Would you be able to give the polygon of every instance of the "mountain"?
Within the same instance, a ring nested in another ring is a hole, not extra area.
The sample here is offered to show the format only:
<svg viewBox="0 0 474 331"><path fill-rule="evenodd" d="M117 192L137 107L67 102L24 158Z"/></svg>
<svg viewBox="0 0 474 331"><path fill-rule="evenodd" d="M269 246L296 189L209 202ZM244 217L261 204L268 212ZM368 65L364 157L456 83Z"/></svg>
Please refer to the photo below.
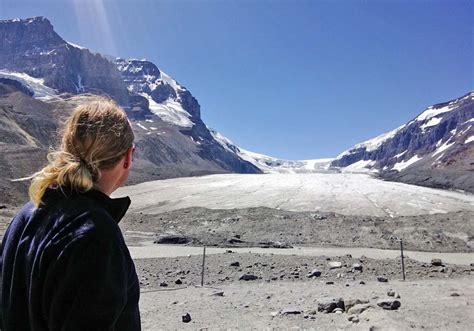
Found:
<svg viewBox="0 0 474 331"><path fill-rule="evenodd" d="M74 94L87 92L98 93L106 93L123 105L128 102L128 95L126 87L114 65L99 54L93 53L86 49L67 42L56 33L50 21L43 17L36 17L27 19L0 20L0 68L13 72L23 73L35 78L42 78L46 86L57 90L61 93L65 92Z"/></svg>
<svg viewBox="0 0 474 331"><path fill-rule="evenodd" d="M290 160L280 159L266 155L249 151L237 146L233 142L217 131L209 129L215 140L219 142L226 149L236 154L241 158L253 164L264 172L267 173L303 173L326 172L333 172L329 169L332 158L304 160Z"/></svg>
<svg viewBox="0 0 474 331"><path fill-rule="evenodd" d="M0 122L6 124L0 130L0 149L4 157L0 162L9 179L28 175L45 163L45 156L50 145L54 145L60 120L70 112L73 106L67 100L70 95L86 93L109 95L122 105L131 120L136 137L137 152L135 166L130 177L131 183L163 178L232 172L247 173L262 173L259 168L226 149L216 141L201 119L200 105L191 92L163 72L154 64L145 60L111 58L66 41L54 31L52 24L44 17L7 20L0 21L0 83L2 88ZM50 138L39 141L32 132L43 124L44 136ZM24 148L35 149L35 153L19 154L13 158L9 153ZM26 160L35 168L16 166ZM48 109L56 114L42 113L36 109ZM44 117L50 122L45 126Z"/></svg>
<svg viewBox="0 0 474 331"><path fill-rule="evenodd" d="M341 154L331 162L331 168L362 170L377 172L381 178L415 184L443 188L453 188L474 192L474 91L463 96L447 102L430 106L415 118L407 123L389 132L359 144Z"/></svg>

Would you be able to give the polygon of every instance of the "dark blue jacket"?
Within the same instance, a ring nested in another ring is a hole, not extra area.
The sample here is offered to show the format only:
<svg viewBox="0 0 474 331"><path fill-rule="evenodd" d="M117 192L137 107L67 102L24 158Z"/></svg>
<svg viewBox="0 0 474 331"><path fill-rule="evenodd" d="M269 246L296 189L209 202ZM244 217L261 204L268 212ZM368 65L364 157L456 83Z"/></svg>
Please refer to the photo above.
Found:
<svg viewBox="0 0 474 331"><path fill-rule="evenodd" d="M124 240L118 224L130 205L130 198L112 199L98 191L90 191L86 193L75 193L67 190L49 189L43 198L44 204L37 208L31 203L26 204L13 220L5 233L0 252L0 324L2 330L140 330L139 299L139 284L133 261Z"/></svg>

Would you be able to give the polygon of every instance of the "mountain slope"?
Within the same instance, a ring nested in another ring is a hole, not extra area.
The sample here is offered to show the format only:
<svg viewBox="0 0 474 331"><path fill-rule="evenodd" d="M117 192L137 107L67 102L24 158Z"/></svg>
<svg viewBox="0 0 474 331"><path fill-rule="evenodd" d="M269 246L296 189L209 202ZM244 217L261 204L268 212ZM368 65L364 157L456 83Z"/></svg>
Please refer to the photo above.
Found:
<svg viewBox="0 0 474 331"><path fill-rule="evenodd" d="M474 192L474 91L448 102L430 106L414 119L390 132L359 144L341 154L331 163L331 167L344 168L358 166L362 169L378 172L382 178L423 185L445 188L455 188Z"/></svg>

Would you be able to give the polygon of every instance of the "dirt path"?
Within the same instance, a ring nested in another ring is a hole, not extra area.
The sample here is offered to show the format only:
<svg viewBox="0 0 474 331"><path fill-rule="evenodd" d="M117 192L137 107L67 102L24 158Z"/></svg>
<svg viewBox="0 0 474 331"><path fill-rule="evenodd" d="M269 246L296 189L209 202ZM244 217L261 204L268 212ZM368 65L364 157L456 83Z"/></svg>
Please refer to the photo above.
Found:
<svg viewBox="0 0 474 331"><path fill-rule="evenodd" d="M343 247L296 247L288 249L283 249L252 247L244 248L230 248L235 253L246 253L274 255L319 256L326 256L330 257L341 256L348 254L355 258L359 258L363 256L374 259L392 259L400 257L400 250L387 250L371 248ZM134 259L173 257L182 257L192 255L203 255L203 247L171 245L159 245L152 242L143 242L141 246L129 246L130 253ZM432 259L438 258L447 263L452 264L468 265L474 262L474 253L445 253L429 252L405 251L404 256L411 259L426 263L430 263ZM225 253L229 248L210 247L206 247L206 254L216 254Z"/></svg>

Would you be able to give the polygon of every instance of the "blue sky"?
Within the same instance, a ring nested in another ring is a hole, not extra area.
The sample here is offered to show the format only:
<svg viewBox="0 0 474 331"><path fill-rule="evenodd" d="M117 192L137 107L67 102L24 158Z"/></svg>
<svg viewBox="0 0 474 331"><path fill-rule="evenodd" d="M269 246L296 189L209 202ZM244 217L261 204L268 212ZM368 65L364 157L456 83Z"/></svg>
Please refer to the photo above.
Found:
<svg viewBox="0 0 474 331"><path fill-rule="evenodd" d="M474 89L473 50L473 31L474 9L472 1L371 0L327 1L276 0L230 1L171 1L29 0L0 0L0 19L42 15L49 18L58 33L67 40L97 51L121 57L147 58L189 89L200 102L204 123L222 133L245 149L287 159L303 159L333 157L357 143L392 129L410 120L428 106L458 97Z"/></svg>

